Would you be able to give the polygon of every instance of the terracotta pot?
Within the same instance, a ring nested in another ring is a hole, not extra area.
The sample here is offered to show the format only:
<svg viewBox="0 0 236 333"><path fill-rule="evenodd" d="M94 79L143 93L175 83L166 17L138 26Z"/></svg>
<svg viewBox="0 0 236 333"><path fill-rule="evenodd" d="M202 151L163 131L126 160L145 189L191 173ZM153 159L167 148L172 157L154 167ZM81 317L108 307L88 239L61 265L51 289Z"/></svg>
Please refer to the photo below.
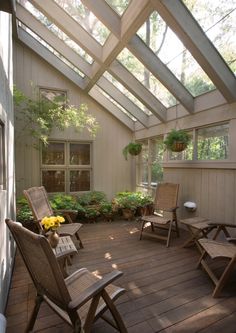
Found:
<svg viewBox="0 0 236 333"><path fill-rule="evenodd" d="M124 219L129 220L133 220L134 218L134 214L133 210L127 208L123 208L125 209L122 209L122 211Z"/></svg>
<svg viewBox="0 0 236 333"><path fill-rule="evenodd" d="M48 239L49 242L52 248L56 248L59 242L59 238L60 238L56 230L51 230L53 231L49 234Z"/></svg>

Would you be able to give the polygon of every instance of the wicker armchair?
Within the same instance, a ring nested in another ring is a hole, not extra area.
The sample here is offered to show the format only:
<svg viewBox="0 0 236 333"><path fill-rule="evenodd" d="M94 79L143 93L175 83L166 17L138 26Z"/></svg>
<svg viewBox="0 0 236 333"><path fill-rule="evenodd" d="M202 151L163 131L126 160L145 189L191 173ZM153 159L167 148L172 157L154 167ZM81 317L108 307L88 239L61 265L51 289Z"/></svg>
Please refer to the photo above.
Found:
<svg viewBox="0 0 236 333"><path fill-rule="evenodd" d="M19 224L7 219L6 222L17 244L19 250L35 286L37 293L34 308L25 332L32 332L41 303L44 301L62 318L73 327L74 332L89 333L95 320L101 317L107 321L114 327L115 327L122 333L127 333L122 319L114 304L114 300L118 298L125 290L112 284L111 283L123 274L119 271L114 271L106 275L100 279L90 272L85 268L81 268L68 277L64 279L55 256L47 240L44 236L36 234L19 225ZM115 322L109 318L105 317L104 312L109 309Z"/></svg>
<svg viewBox="0 0 236 333"><path fill-rule="evenodd" d="M41 223L41 220L46 216L51 216L55 214L52 209L48 199L47 193L44 187L43 186L39 187L33 187L23 191L23 193L27 200L31 209L36 223L41 234L43 230ZM69 223L70 224L61 225L58 229L59 235L64 236L71 236L71 237L75 236L78 241L81 248L83 248L83 244L81 240L79 235L79 231L82 226L82 223L73 223L70 217L70 210L61 210L56 212L56 214L60 214L64 216Z"/></svg>
<svg viewBox="0 0 236 333"><path fill-rule="evenodd" d="M140 236L140 240L142 239L143 235L147 235L151 237L159 239L166 240L166 246L169 247L170 242L171 232L175 231L179 237L179 231L176 212L177 208L178 193L179 189L179 184L167 183L162 183L157 186L155 199L154 204L155 213L151 215L144 216L143 215L141 219L142 223ZM167 231L167 236L156 232L158 228ZM146 224L150 224L151 230L146 229Z"/></svg>

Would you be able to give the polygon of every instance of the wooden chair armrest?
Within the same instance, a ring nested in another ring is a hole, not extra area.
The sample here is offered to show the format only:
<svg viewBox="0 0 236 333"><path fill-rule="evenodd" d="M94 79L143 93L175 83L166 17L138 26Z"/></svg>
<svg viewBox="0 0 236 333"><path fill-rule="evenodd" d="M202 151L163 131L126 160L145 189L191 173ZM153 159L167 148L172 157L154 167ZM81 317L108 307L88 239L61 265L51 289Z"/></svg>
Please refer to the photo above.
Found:
<svg viewBox="0 0 236 333"><path fill-rule="evenodd" d="M227 239L226 237L227 241L231 243L235 243L236 245L236 238L234 237L227 237Z"/></svg>
<svg viewBox="0 0 236 333"><path fill-rule="evenodd" d="M89 300L99 293L107 286L111 283L118 278L124 274L120 271L116 270L106 275L103 278L97 281L92 285L82 292L81 294L68 304L68 308L72 310L72 309L76 309L80 307L84 304Z"/></svg>
<svg viewBox="0 0 236 333"><path fill-rule="evenodd" d="M177 206L175 207L173 207L168 209L164 209L165 212L174 212L180 207Z"/></svg>

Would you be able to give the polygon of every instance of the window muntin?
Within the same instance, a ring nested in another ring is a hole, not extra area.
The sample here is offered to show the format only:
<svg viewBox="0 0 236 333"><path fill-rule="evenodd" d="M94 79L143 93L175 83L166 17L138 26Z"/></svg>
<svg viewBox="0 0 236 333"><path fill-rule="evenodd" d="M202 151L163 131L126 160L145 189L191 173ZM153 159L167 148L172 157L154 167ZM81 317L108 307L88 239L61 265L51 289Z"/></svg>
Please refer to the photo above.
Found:
<svg viewBox="0 0 236 333"><path fill-rule="evenodd" d="M202 128L197 130L197 160L218 160L227 159L229 156L229 124L224 124L208 127Z"/></svg>
<svg viewBox="0 0 236 333"><path fill-rule="evenodd" d="M158 183L163 180L163 169L161 164L163 160L164 147L163 142L163 137L159 137L139 142L142 143L142 151L137 161L137 176L138 174L137 185L139 187L147 187L151 189L152 187L156 187Z"/></svg>
<svg viewBox="0 0 236 333"><path fill-rule="evenodd" d="M42 186L43 184L49 193L60 192L70 193L71 192L87 191L91 190L92 175L91 158L91 143L71 142L64 142L50 141L48 145L42 148L42 164L41 168L42 172Z"/></svg>

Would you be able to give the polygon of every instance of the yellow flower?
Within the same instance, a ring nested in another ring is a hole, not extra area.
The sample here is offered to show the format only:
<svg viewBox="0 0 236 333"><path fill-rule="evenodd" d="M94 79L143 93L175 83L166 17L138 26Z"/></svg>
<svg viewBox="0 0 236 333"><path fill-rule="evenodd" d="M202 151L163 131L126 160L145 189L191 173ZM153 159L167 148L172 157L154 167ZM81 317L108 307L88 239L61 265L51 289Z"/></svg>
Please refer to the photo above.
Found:
<svg viewBox="0 0 236 333"><path fill-rule="evenodd" d="M60 222L61 223L65 222L65 219L61 216L53 216L47 217L47 216L42 219L41 223L47 231L49 229L54 229L54 230L60 226Z"/></svg>

